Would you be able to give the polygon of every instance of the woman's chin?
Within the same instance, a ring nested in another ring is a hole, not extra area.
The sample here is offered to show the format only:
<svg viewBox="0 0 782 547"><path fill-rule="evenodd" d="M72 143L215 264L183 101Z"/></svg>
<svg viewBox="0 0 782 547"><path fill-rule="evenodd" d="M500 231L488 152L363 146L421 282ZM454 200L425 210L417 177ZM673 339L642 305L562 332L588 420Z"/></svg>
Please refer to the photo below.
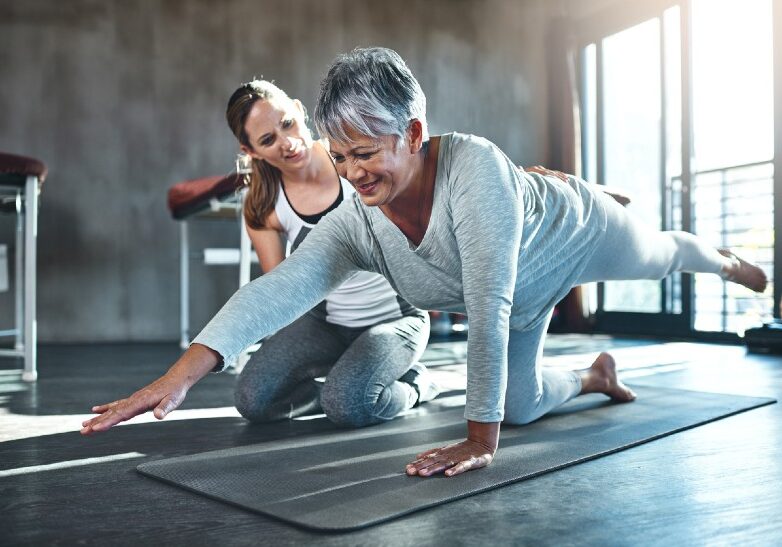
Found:
<svg viewBox="0 0 782 547"><path fill-rule="evenodd" d="M362 189L361 187L355 189L363 203L367 206L374 207L384 205L389 201L389 197L388 188L381 183L375 183L366 188Z"/></svg>
<svg viewBox="0 0 782 547"><path fill-rule="evenodd" d="M360 195L359 196L364 205L372 207L376 206L380 204L380 200L376 196L372 195Z"/></svg>

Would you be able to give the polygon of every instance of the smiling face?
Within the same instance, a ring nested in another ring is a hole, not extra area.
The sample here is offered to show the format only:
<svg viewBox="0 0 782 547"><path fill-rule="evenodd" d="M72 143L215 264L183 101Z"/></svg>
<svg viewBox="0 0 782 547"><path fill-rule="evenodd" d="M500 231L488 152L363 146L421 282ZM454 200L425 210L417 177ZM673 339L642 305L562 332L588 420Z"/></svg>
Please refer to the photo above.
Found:
<svg viewBox="0 0 782 547"><path fill-rule="evenodd" d="M417 175L416 155L421 146L412 142L409 134L400 147L396 136L384 136L377 138L362 135L353 130L347 130L348 142L330 142L330 150L340 175L350 181L364 203L369 206L386 206L408 189Z"/></svg>
<svg viewBox="0 0 782 547"><path fill-rule="evenodd" d="M313 139L305 124L303 107L299 101L281 97L255 101L247 117L244 128L252 148L245 146L241 147L243 152L258 160L263 160L284 172L305 168L311 160L312 155Z"/></svg>

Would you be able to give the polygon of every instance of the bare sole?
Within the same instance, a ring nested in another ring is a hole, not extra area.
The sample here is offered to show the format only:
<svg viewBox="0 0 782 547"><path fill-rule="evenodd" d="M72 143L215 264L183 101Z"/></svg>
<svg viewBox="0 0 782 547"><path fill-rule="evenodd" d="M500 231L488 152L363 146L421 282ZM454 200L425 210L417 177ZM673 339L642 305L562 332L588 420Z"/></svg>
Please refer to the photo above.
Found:
<svg viewBox="0 0 782 547"><path fill-rule="evenodd" d="M756 292L761 293L765 291L768 284L768 280L764 271L759 267L744 260L728 249L718 249L719 253L732 260L733 264L730 271L723 272L722 277L727 280L744 286Z"/></svg>
<svg viewBox="0 0 782 547"><path fill-rule="evenodd" d="M629 402L636 399L636 394L622 382L619 379L616 370L616 363L614 359L610 354L603 352L597 358L586 374L590 377L586 380L592 384L586 392L595 392L602 393L608 396L613 400L619 402Z"/></svg>

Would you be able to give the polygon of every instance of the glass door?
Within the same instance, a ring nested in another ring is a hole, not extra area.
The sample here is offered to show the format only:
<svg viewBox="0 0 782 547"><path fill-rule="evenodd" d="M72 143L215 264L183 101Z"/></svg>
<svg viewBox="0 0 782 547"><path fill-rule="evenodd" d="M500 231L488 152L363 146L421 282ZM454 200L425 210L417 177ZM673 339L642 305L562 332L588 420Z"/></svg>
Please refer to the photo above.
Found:
<svg viewBox="0 0 782 547"><path fill-rule="evenodd" d="M582 52L582 154L585 179L613 188L631 197L631 213L648 225L664 229L682 229L681 181L681 114L680 7L673 6L660 14L589 44ZM635 325L642 325L644 332L667 332L688 327L683 300L681 275L672 278L661 281L607 282L591 287L590 301L600 330L633 332Z"/></svg>

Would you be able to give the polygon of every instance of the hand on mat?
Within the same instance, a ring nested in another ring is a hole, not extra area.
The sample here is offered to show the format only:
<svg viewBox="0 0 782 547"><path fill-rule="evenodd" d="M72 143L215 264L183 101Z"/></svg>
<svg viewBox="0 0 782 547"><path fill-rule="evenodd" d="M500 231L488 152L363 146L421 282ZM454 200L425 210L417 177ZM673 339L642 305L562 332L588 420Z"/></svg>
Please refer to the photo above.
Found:
<svg viewBox="0 0 782 547"><path fill-rule="evenodd" d="M109 403L92 407L92 411L100 415L83 422L81 431L83 435L104 431L119 423L126 421L149 410L154 410L155 418L162 419L181 404L185 398L188 388L187 384L175 376L167 374L128 397Z"/></svg>
<svg viewBox="0 0 782 547"><path fill-rule="evenodd" d="M468 439L459 443L429 450L417 455L417 459L406 466L406 474L411 475L428 476L443 472L447 476L453 476L471 470L487 466L492 462L495 451L480 443Z"/></svg>
<svg viewBox="0 0 782 547"><path fill-rule="evenodd" d="M429 450L417 455L417 459L406 466L406 473L410 475L429 476L433 474L444 472L445 476L454 476L470 470L477 469L489 465L492 461L498 445L500 426L500 422L491 422L485 423L468 420L468 436L467 440L447 446Z"/></svg>

